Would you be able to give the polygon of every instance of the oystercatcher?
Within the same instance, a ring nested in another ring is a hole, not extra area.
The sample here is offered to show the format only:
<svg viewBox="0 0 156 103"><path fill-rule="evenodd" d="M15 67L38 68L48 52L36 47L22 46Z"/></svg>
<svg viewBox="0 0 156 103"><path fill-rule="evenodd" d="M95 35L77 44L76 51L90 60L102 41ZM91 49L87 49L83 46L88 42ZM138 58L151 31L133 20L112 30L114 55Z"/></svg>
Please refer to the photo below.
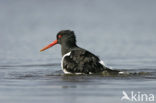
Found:
<svg viewBox="0 0 156 103"><path fill-rule="evenodd" d="M46 46L42 49L39 51L43 51L55 45L55 44L59 44L61 45L62 57L61 65L62 69L65 74L86 74L101 73L105 72L111 74L118 74L121 72L117 70L113 70L105 66L103 61L98 58L97 56L90 52L84 49L77 46L76 41L76 37L74 32L70 30L63 30L59 32L58 33L56 37L58 39L52 42L52 43L47 46Z"/></svg>

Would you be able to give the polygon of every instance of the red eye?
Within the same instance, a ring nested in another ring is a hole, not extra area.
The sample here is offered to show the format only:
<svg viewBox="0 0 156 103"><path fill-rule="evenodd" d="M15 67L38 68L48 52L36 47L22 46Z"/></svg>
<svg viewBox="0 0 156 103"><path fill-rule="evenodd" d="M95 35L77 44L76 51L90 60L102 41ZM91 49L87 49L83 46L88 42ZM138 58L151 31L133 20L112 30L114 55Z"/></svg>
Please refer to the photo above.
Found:
<svg viewBox="0 0 156 103"><path fill-rule="evenodd" d="M61 38L62 36L63 35L58 35L58 38Z"/></svg>

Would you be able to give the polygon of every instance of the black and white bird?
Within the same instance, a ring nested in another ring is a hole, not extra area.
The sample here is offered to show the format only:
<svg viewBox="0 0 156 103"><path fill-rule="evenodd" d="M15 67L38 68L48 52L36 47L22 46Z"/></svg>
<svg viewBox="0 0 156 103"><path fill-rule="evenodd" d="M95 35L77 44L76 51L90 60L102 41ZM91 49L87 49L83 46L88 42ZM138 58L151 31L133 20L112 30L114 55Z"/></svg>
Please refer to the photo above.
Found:
<svg viewBox="0 0 156 103"><path fill-rule="evenodd" d="M78 46L77 47L75 33L73 31L69 30L63 30L59 32L58 33L56 37L58 39L52 42L52 43L40 50L41 51L43 51L55 45L56 44L60 44L61 46L62 58L61 65L62 69L65 74L88 74L99 73L106 72L112 74L118 74L123 73L117 70L113 70L105 66L103 61L98 58L97 56L90 52Z"/></svg>

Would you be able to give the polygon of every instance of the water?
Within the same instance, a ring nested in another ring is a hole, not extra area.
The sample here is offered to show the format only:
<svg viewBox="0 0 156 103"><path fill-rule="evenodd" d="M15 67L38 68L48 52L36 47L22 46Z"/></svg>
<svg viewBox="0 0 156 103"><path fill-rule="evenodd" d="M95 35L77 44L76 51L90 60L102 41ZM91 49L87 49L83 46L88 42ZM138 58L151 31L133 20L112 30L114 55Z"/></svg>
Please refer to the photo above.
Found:
<svg viewBox="0 0 156 103"><path fill-rule="evenodd" d="M73 0L66 1L52 0L35 0L31 1L27 0L16 0L12 1L8 0L0 0L0 68L0 103L44 103L42 102L50 103L52 102L57 103L88 103L86 102L95 103L102 103L106 102L111 103L121 103L122 91L129 93L132 91L137 92L154 94L156 96L156 52L156 21L155 6L156 2L153 0L148 1L144 0L133 1L117 0L108 0L110 1L100 0L91 1L85 0L81 0L77 1ZM58 45L41 53L38 51L44 46L56 39L56 33L63 29L70 29L75 31L77 37L78 45L89 50L97 55L109 66L113 67L114 69L118 69L129 72L136 73L145 72L140 74L125 76L115 76L93 75L64 75L60 65L61 57L60 46Z"/></svg>

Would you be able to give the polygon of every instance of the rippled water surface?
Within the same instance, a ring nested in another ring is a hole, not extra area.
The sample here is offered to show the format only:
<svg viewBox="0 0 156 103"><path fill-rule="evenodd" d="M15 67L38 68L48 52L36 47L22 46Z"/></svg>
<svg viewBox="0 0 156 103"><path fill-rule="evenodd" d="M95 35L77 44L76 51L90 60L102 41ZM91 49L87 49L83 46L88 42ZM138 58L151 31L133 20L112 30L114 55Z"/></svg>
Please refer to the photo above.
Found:
<svg viewBox="0 0 156 103"><path fill-rule="evenodd" d="M155 95L156 100L156 45L156 16L155 12L156 8L155 6L156 2L153 0L148 1L146 0L139 0L135 1L131 0L127 1L123 0L94 0L96 1L88 0L77 0L79 1L71 0L67 1L53 0L11 0L0 0L0 76L0 103L96 103L117 103L126 102L119 99L123 96L122 91L128 92L128 95L131 91L151 94ZM75 31L77 38L78 45L89 50L99 56L107 65L120 70L132 73L134 75L118 76L92 75L64 75L61 69L60 63L61 57L61 50L59 44L44 52L38 52L41 48L56 39L56 33L63 29L70 29Z"/></svg>

